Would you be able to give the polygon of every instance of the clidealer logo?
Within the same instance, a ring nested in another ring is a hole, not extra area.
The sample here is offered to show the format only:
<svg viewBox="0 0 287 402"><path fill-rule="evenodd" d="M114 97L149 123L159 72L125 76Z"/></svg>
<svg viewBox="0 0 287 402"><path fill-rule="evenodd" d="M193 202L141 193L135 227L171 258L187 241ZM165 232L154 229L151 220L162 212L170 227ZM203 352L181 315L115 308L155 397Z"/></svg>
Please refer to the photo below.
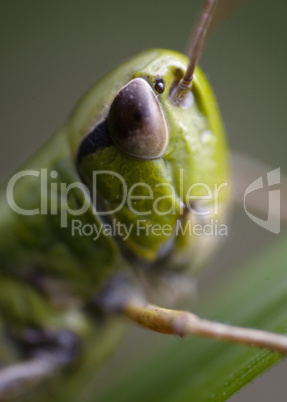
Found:
<svg viewBox="0 0 287 402"><path fill-rule="evenodd" d="M40 171L34 170L26 170L15 174L8 183L6 193L9 206L17 213L23 215L56 215L60 213L61 227L68 227L68 216L81 216L90 208L91 197L94 201L97 196L97 181L102 175L108 180L118 181L117 185L121 190L117 197L118 203L111 209L99 211L94 204L94 211L99 217L112 216L123 208L127 208L130 212L138 217L138 223L143 222L140 218L154 214L159 216L179 213L183 215L186 208L191 215L204 218L208 216L216 218L220 214L219 207L220 193L224 187L229 187L228 183L215 184L211 187L204 183L194 183L183 193L183 170L179 170L179 198L175 188L169 183L159 183L152 187L145 183L134 183L129 189L123 177L114 171L97 171L93 173L92 194L87 186L83 182L65 183L60 182L58 172L41 169ZM280 233L280 167L267 173L267 186L263 185L263 175L251 183L244 192L244 209L248 217L259 226L275 234ZM17 203L14 197L14 188L17 183L26 178L39 181L38 186L39 192L38 197L40 201L36 208L26 209ZM254 215L254 209L262 209L254 207L252 213L247 206L248 196L266 187L268 188L268 216L266 220ZM98 231L110 233L111 229L105 226L100 228L86 227L80 229L77 225L79 221L74 219L73 231L80 231L85 236L87 230L96 237L99 236ZM70 193L80 193L80 203L69 204ZM156 196L156 192L159 187L166 187L166 192ZM129 237L132 228L125 228L126 237ZM185 203L179 203L177 199L184 199ZM166 206L165 210L160 208L161 203ZM146 223L145 230L151 230ZM51 198L49 194L58 194ZM121 228L117 226L117 230L113 229L113 233ZM166 227L159 229L167 231ZM142 208L137 208L139 203ZM194 192L202 195L194 195ZM152 230L157 230L154 226ZM203 228L201 231L205 234Z"/></svg>
<svg viewBox="0 0 287 402"><path fill-rule="evenodd" d="M127 209L132 214L138 217L157 215L158 216L181 215L188 213L200 217L220 215L220 194L229 183L214 183L210 186L203 182L193 183L189 188L184 188L183 169L179 169L178 188L174 187L171 183L159 182L152 186L142 182L133 183L130 187L121 175L112 171L93 171L93 180L90 188L81 182L66 183L60 181L58 171L39 170L27 170L16 173L8 183L6 193L8 204L18 214L27 216L36 215L60 215L61 227L68 227L68 216L80 216L86 213L91 206L92 200L93 211L100 219L104 219L108 216L113 216L123 209ZM108 182L114 181L117 195L111 206L105 201L106 208L102 210L97 209L98 182L101 177ZM15 187L24 179L29 186L33 182L35 206L28 209L23 207L20 200L15 195Z"/></svg>

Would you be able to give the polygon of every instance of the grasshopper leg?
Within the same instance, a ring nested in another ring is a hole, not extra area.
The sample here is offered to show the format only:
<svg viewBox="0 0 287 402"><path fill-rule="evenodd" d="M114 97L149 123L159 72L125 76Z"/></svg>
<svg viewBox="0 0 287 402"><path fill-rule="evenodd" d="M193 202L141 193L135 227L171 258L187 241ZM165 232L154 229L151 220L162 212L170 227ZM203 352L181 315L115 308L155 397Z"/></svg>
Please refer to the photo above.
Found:
<svg viewBox="0 0 287 402"><path fill-rule="evenodd" d="M48 379L60 374L61 370L77 359L79 348L79 343L77 337L69 331L59 331L54 333L43 330L27 329L15 340L25 359L20 363L10 365L0 370L0 400L3 401L24 395Z"/></svg>
<svg viewBox="0 0 287 402"><path fill-rule="evenodd" d="M135 299L126 300L122 313L132 321L147 329L166 334L176 335L183 338L193 336L210 338L220 340L256 347L269 349L283 354L287 354L287 336L270 332L248 328L234 326L203 319L192 313L184 311L173 310L167 309L141 302Z"/></svg>
<svg viewBox="0 0 287 402"><path fill-rule="evenodd" d="M96 301L98 306L105 312L121 314L133 322L147 329L160 333L174 335L183 338L194 336L208 338L267 349L287 355L287 336L285 335L250 328L238 327L204 319L190 312L163 308L158 306L147 303L144 296L134 287L127 283L115 280L109 282L102 290Z"/></svg>

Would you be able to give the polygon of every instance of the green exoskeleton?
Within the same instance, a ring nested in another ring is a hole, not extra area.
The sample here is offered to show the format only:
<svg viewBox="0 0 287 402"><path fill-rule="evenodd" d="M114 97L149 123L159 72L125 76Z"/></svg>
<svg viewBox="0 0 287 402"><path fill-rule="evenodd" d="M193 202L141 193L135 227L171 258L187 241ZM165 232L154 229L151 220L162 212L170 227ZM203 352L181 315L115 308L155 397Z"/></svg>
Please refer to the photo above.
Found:
<svg viewBox="0 0 287 402"><path fill-rule="evenodd" d="M219 111L211 88L197 64L214 7L215 1L208 0L195 31L188 57L172 51L155 49L140 53L111 72L93 86L78 103L67 122L5 185L1 194L0 261L1 348L0 399L8 400L28 393L49 377L77 364L95 347L94 368L98 365L121 331L120 325L108 313L124 314L144 327L160 332L183 336L194 335L206 336L264 347L286 353L287 339L282 336L254 330L231 327L203 320L189 313L162 309L147 303L162 286L160 282L171 281L202 266L210 257L220 236L206 236L203 229L207 225L215 225L224 232L230 200L231 185L228 149Z"/></svg>

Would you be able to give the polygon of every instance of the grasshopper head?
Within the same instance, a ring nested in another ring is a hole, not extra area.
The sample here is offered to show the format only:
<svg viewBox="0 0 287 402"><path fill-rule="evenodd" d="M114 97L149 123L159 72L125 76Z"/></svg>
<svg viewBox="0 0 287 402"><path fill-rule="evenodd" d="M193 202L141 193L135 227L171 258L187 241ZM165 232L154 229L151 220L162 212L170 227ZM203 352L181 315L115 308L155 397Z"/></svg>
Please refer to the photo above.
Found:
<svg viewBox="0 0 287 402"><path fill-rule="evenodd" d="M188 65L188 58L176 52L164 50L151 50L139 54L109 74L84 97L72 115L67 128L80 175L89 188L100 220L104 223L112 223L116 231L115 236L128 256L152 263L172 254L173 266L182 266L198 254L198 248L205 257L209 251L204 245L210 242L205 233L197 236L192 229L199 224L203 226L216 219L218 225L224 217L229 194L229 174L228 153L221 120L213 94L202 72L197 68L194 73L192 89L188 90L182 102L174 102L174 93Z"/></svg>

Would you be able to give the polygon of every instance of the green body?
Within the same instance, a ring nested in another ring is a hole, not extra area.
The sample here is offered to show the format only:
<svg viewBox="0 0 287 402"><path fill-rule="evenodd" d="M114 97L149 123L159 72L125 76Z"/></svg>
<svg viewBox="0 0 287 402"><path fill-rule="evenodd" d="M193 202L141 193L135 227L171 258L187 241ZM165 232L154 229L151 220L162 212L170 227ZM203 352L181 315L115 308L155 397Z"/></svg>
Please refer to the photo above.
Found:
<svg viewBox="0 0 287 402"><path fill-rule="evenodd" d="M205 216L193 216L182 209L187 202L186 193L193 183L204 183L212 189L225 183L230 183L228 154L222 122L212 91L201 71L197 68L193 86L194 103L187 108L176 106L171 101L169 95L171 85L183 74L188 62L187 57L175 52L156 49L140 53L114 70L93 86L77 105L67 122L20 170L35 170L47 169L47 183L41 188L40 177L30 176L19 178L14 187L14 199L19 207L30 210L43 207L43 198L48 197L48 213L24 216L13 211L7 202L5 185L0 198L0 296L2 328L14 331L31 326L69 329L84 339L92 339L97 327L87 314L82 313L83 308L104 280L122 271L132 274L131 266L152 270L159 267L167 271L182 271L187 268L197 269L209 256L217 242L217 236L190 236L188 232L175 235L175 229L178 223L207 224L214 218L219 224L224 222L229 201L230 185L220 189L218 211ZM85 136L108 115L109 108L117 92L133 78L141 77L148 81L152 87L157 76L162 76L166 84L165 92L158 96L168 127L169 141L164 157L151 160L141 160L127 155L114 145L101 149L78 162L77 155L80 144ZM97 216L89 191L95 191L107 211L118 207L122 194L120 183L103 175L99 177L96 188L91 187L93 171L117 171L124 179L128 188L140 182L148 184L154 191L154 198L141 199L134 206L137 212L152 211L149 215L139 216L126 204L109 218L111 221L124 223L133 229L127 239L102 234L94 241L93 236L71 235L71 226L74 219L80 220L81 225L92 224L101 227L103 218ZM154 234L150 232L148 236L143 231L138 235L135 228L139 219L145 220L142 225L168 225L174 229L171 233ZM200 201L199 208L206 208L214 202L209 199L203 200L207 190L197 185L189 194ZM62 198L60 183L70 184L83 181L88 187L83 191L77 189L69 191L68 199ZM28 279L36 273L43 276L47 292L41 292L33 287ZM79 216L73 216L67 209L81 206L85 202L89 203L88 209ZM172 207L173 213L161 214L153 212L153 199L160 199L158 206L160 210L167 211ZM63 210L67 212L67 222L64 228L61 219ZM56 207L51 215L49 208L52 202ZM174 188L174 197L170 198L170 185ZM10 354L3 351L4 359L10 359ZM52 171L58 172L56 178L49 176Z"/></svg>

